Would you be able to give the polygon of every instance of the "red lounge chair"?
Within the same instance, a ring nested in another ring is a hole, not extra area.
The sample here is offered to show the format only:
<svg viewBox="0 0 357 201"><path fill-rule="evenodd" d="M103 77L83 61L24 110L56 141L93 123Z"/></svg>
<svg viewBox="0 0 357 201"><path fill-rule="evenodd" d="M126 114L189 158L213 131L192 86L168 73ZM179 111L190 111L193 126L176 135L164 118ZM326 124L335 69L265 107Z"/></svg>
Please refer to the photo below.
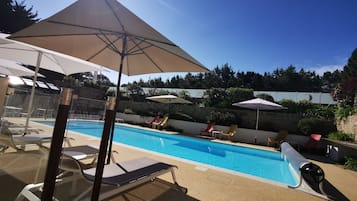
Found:
<svg viewBox="0 0 357 201"><path fill-rule="evenodd" d="M322 135L320 134L310 134L309 140L303 145L303 150L309 152L318 152L322 150L323 148L320 142L320 141L322 137Z"/></svg>
<svg viewBox="0 0 357 201"><path fill-rule="evenodd" d="M215 126L215 122L209 122L209 123L205 129L203 130L201 130L200 134L206 136L212 136L212 132L213 132Z"/></svg>
<svg viewBox="0 0 357 201"><path fill-rule="evenodd" d="M151 120L147 120L145 123L150 127L151 127L153 123L158 121L160 117L161 116L157 116L153 117Z"/></svg>

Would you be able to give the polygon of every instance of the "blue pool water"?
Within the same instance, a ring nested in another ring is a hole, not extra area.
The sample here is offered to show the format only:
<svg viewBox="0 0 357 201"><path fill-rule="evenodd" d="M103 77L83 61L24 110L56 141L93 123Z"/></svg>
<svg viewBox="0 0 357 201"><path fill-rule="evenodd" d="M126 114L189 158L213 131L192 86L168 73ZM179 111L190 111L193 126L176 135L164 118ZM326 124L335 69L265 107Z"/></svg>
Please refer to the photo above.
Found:
<svg viewBox="0 0 357 201"><path fill-rule="evenodd" d="M116 125L114 137L114 141L136 147L193 161L206 164L217 167L235 171L259 177L281 183L294 186L298 183L290 170L288 162L282 159L280 153L249 148L213 142L206 140L177 135L170 135L152 131L124 126ZM68 129L74 131L100 138L103 130L103 122L79 121L70 120L67 126ZM45 121L40 121L42 123L53 126L55 122Z"/></svg>

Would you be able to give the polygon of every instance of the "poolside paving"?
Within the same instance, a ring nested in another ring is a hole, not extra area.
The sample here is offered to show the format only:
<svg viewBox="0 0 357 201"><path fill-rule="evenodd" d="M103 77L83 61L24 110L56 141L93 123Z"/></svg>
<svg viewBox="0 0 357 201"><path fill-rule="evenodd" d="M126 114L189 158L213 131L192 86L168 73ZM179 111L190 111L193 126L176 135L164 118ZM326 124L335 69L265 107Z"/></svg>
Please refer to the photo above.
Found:
<svg viewBox="0 0 357 201"><path fill-rule="evenodd" d="M219 201L244 200L325 200L321 197L318 197L302 191L293 189L259 180L239 174L235 174L208 166L154 153L120 144L114 143L113 149L119 153L113 155L116 161L122 161L132 159L139 157L148 157L171 164L177 165L176 176L179 184L187 188L189 193L185 194L176 190L167 182L172 182L170 174L164 175L157 181L149 183L119 195L111 200L155 200L159 201L164 200L209 200ZM326 178L327 194L337 196L336 200L357 200L357 192L354 187L357 186L357 172L344 169L341 165L333 164L324 157L307 156L312 161L322 167L325 172ZM13 158L10 154L18 154L16 153L5 153L0 156L0 200L8 200L16 195L26 183L33 182L34 177L34 173L37 168L37 163L31 163L31 161L39 160L36 154L31 155L25 160L28 160L25 167L20 167L18 163L12 165L18 168L6 167L6 159ZM95 145L99 145L99 140L95 138L68 131L68 135L75 139L71 141L72 145L81 145L86 144ZM52 128L31 121L30 127L39 128L41 133L52 133ZM57 194L65 194L66 190L58 189ZM43 177L45 167L42 167L40 176ZM267 147L253 147L257 148L272 149ZM16 120L20 124L24 119ZM62 200L70 200L70 198L63 198ZM9 188L9 184L14 187Z"/></svg>

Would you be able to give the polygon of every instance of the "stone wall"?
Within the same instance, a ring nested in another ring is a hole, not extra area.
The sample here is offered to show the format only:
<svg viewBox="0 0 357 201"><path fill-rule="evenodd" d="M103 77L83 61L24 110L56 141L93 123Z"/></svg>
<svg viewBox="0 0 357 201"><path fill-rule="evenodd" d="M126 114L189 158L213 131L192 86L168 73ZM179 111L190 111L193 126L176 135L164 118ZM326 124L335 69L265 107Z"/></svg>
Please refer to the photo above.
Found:
<svg viewBox="0 0 357 201"><path fill-rule="evenodd" d="M357 141L357 115L354 115L350 116L346 119L345 120L337 121L337 129L346 133L354 134L355 136L355 141Z"/></svg>

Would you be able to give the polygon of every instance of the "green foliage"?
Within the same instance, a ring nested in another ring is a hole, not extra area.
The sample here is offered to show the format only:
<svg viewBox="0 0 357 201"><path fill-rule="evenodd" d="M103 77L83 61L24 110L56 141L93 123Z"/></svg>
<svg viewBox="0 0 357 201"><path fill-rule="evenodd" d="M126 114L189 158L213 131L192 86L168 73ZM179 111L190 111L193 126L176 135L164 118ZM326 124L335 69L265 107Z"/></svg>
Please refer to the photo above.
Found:
<svg viewBox="0 0 357 201"><path fill-rule="evenodd" d="M161 78L151 79L145 83L142 79L138 83L141 87L162 88L210 89L211 88L222 88L227 89L232 87L235 88L251 88L255 90L276 91L296 91L303 92L301 91L311 92L330 91L331 87L336 86L340 79L335 79L340 77L341 72L337 71L333 73L327 73L322 77L318 76L315 72L307 71L303 70L297 71L294 66L289 66L285 69L281 68L277 69L271 73L265 73L262 75L258 73L249 71L247 72L234 72L233 68L229 64L225 64L220 67L216 67L210 72L193 74L189 73L183 77L178 75L173 77L169 80L169 79L164 82Z"/></svg>
<svg viewBox="0 0 357 201"><path fill-rule="evenodd" d="M315 105L315 107L314 108L305 110L305 111L302 116L305 118L316 118L330 120L334 120L335 118L335 112L336 108L332 106Z"/></svg>
<svg viewBox="0 0 357 201"><path fill-rule="evenodd" d="M205 93L206 96L205 101L205 105L211 107L228 108L232 107L233 103L242 101L250 99L254 97L253 94L253 90L251 89L237 88L230 88L226 89L218 88L211 88L213 89L208 89Z"/></svg>
<svg viewBox="0 0 357 201"><path fill-rule="evenodd" d="M335 131L337 132L333 132L328 135L329 140L330 139L344 141L353 142L354 140L354 136L353 134L349 134L339 131Z"/></svg>
<svg viewBox="0 0 357 201"><path fill-rule="evenodd" d="M344 166L346 169L350 169L356 171L357 171L357 158L351 157L347 157L345 158L346 160L345 164L344 162Z"/></svg>
<svg viewBox="0 0 357 201"><path fill-rule="evenodd" d="M259 98L272 102L275 102L273 97L271 95L263 93L259 93L261 94L257 94L256 97Z"/></svg>
<svg viewBox="0 0 357 201"><path fill-rule="evenodd" d="M343 80L351 80L349 79L357 77L357 48L352 52L351 56L348 61L347 65L345 65L343 69L342 76Z"/></svg>
<svg viewBox="0 0 357 201"><path fill-rule="evenodd" d="M357 105L356 95L357 93L357 77L353 77L355 78L351 78L348 80L346 80L342 83L338 84L335 88L332 93L333 98L339 103L339 105L343 107L348 106L352 106Z"/></svg>
<svg viewBox="0 0 357 201"><path fill-rule="evenodd" d="M316 105L308 101L303 101L295 102L291 100L284 99L280 101L280 104L285 107L287 107L287 112L292 113L298 113L302 114L306 111L310 109L314 109Z"/></svg>
<svg viewBox="0 0 357 201"><path fill-rule="evenodd" d="M248 100L254 98L254 94L252 89L242 88L232 88L232 87L225 90L227 91L227 95L226 99L228 100L227 102L227 106L230 107L233 103Z"/></svg>
<svg viewBox="0 0 357 201"><path fill-rule="evenodd" d="M209 119L213 121L218 125L228 125L226 126L233 124L238 124L240 123L240 119L233 113L227 112L222 112L212 111L211 114L211 119Z"/></svg>
<svg viewBox="0 0 357 201"><path fill-rule="evenodd" d="M0 17L1 21L0 26L0 32L7 33L13 33L25 28L30 25L31 25L39 20L37 17L37 12L33 14L33 7L31 7L27 9L23 1L19 3L17 1L9 0L1 0L0 3Z"/></svg>
<svg viewBox="0 0 357 201"><path fill-rule="evenodd" d="M336 131L336 126L334 123L334 121L330 120L314 118L302 118L298 123L298 128L301 133L306 136L308 136L312 133L318 133L324 135L322 136L326 136L329 133Z"/></svg>
<svg viewBox="0 0 357 201"><path fill-rule="evenodd" d="M349 116L354 115L352 114L357 114L357 107L350 106L346 106L344 107L338 107L335 112L335 115L336 119L340 120L344 120Z"/></svg>

